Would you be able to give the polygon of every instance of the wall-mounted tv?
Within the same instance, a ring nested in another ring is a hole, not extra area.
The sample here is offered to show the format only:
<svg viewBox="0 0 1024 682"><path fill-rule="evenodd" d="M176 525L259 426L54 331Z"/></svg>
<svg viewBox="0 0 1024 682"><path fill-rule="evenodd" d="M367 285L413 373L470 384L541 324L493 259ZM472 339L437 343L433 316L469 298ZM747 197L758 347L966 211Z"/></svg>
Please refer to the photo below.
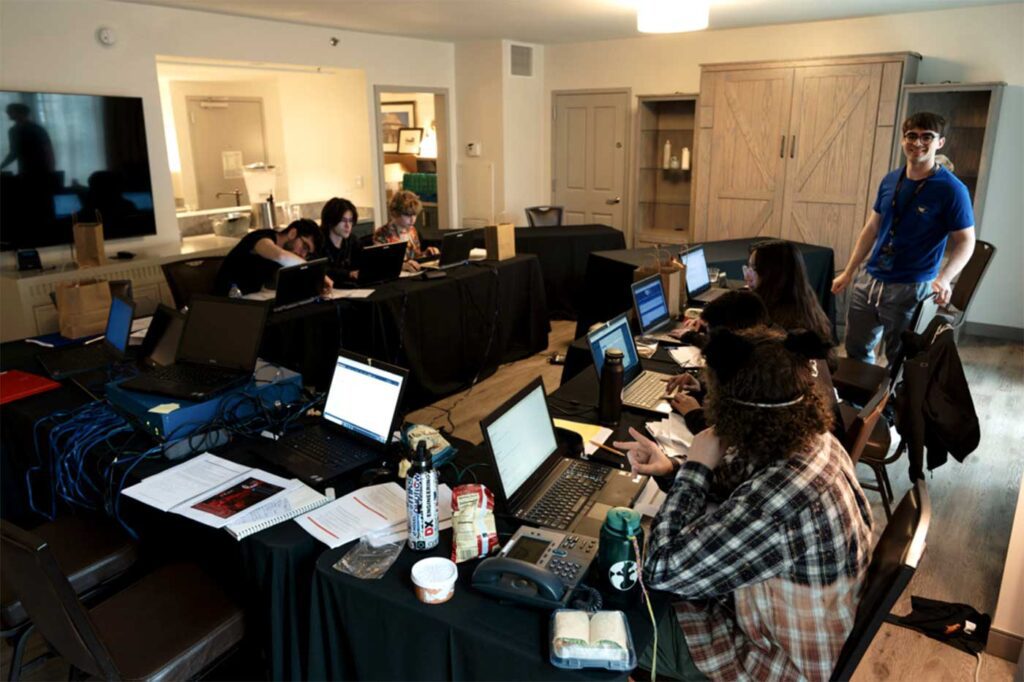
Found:
<svg viewBox="0 0 1024 682"><path fill-rule="evenodd" d="M0 116L7 127L6 135L0 132L0 246L3 250L34 248L73 243L72 222L102 222L106 241L155 234L156 229L146 135L141 98L29 92L0 91Z"/></svg>

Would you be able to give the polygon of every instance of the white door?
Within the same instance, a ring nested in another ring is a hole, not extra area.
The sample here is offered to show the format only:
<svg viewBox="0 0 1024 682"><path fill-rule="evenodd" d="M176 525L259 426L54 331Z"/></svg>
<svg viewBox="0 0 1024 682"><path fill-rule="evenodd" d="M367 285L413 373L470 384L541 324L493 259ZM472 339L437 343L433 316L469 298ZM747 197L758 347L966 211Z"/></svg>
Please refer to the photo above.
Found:
<svg viewBox="0 0 1024 682"><path fill-rule="evenodd" d="M624 92L595 94L555 94L553 193L552 204L564 207L563 224L603 224L625 231L626 167L629 121L629 93Z"/></svg>
<svg viewBox="0 0 1024 682"><path fill-rule="evenodd" d="M240 192L238 204L244 206L251 204L246 191L242 170L243 165L266 161L262 99L217 99L189 97L187 101L191 143L199 209L209 209L236 205L235 190Z"/></svg>

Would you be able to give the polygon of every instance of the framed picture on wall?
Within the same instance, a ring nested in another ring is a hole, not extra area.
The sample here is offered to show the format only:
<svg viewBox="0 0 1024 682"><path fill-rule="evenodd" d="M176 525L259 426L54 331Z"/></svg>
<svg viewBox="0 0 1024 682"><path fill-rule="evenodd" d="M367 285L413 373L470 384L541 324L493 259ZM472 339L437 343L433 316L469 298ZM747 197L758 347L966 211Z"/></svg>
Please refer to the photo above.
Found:
<svg viewBox="0 0 1024 682"><path fill-rule="evenodd" d="M420 149L421 142L423 135L423 128L401 128L398 132L398 153L418 154Z"/></svg>
<svg viewBox="0 0 1024 682"><path fill-rule="evenodd" d="M399 130L404 129L410 129L416 126L416 101L404 101L402 102L391 102L381 103L381 139L384 152L399 152Z"/></svg>

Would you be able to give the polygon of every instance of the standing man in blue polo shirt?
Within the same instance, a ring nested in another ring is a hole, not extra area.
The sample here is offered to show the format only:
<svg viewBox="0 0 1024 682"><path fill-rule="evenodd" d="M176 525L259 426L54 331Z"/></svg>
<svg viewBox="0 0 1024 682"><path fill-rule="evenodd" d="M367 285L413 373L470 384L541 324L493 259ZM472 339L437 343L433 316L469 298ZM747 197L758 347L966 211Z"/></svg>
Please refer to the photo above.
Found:
<svg viewBox="0 0 1024 682"><path fill-rule="evenodd" d="M907 160L906 166L888 174L881 183L872 213L861 232L845 269L833 280L832 291L837 294L853 282L847 321L845 345L849 357L869 362L874 362L873 351L883 333L886 358L890 364L898 355L901 333L907 328L917 303L932 293L940 306L949 302L951 291L951 282L971 258L975 243L974 217L969 193L965 185L949 171L937 164L935 155L945 144L945 120L937 114L922 112L911 116L902 124L902 148ZM866 268L858 272L860 265L870 253ZM943 266L942 261L948 243L949 256Z"/></svg>

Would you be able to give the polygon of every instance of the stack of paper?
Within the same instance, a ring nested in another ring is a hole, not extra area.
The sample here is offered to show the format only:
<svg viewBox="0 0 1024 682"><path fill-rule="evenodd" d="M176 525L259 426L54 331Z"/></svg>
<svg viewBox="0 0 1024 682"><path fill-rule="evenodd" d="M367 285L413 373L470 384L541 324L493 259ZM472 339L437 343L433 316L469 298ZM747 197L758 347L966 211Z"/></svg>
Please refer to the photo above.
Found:
<svg viewBox="0 0 1024 682"><path fill-rule="evenodd" d="M647 429L654 437L666 454L670 456L681 456L686 454L693 440L694 436L688 429L682 416L672 411L664 420L646 423Z"/></svg>
<svg viewBox="0 0 1024 682"><path fill-rule="evenodd" d="M650 477L645 487L633 505L633 509L645 516L652 517L656 516L666 499L666 495L658 485L654 477Z"/></svg>
<svg viewBox="0 0 1024 682"><path fill-rule="evenodd" d="M332 289L328 296L329 299L333 300L345 298L354 298L352 299L366 298L373 294L375 290L373 289Z"/></svg>
<svg viewBox="0 0 1024 682"><path fill-rule="evenodd" d="M596 425L555 418L553 421L554 426L575 432L581 436L583 440L585 453L589 455L595 453L599 447L599 444L604 444L612 433L611 429Z"/></svg>
<svg viewBox="0 0 1024 682"><path fill-rule="evenodd" d="M315 538L334 548L368 535L374 544L399 541L407 537L407 511L405 490L396 483L390 482L360 489L314 511L298 516L294 520ZM451 489L442 483L438 488L439 530L451 527Z"/></svg>
<svg viewBox="0 0 1024 682"><path fill-rule="evenodd" d="M695 346L680 346L668 349L668 353L677 364L683 368L701 368L705 366L705 362L701 350Z"/></svg>

